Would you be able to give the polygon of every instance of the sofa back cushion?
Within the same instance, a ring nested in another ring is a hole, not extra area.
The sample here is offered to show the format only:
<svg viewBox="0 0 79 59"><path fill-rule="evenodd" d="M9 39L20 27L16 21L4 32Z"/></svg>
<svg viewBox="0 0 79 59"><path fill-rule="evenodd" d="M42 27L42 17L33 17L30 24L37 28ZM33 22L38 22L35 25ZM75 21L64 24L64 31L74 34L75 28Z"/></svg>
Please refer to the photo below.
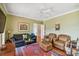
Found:
<svg viewBox="0 0 79 59"><path fill-rule="evenodd" d="M70 36L65 34L60 34L58 37L58 39L62 41L66 41L70 40Z"/></svg>
<svg viewBox="0 0 79 59"><path fill-rule="evenodd" d="M13 37L15 40L15 41L22 40L23 40L23 38L22 34L14 34Z"/></svg>
<svg viewBox="0 0 79 59"><path fill-rule="evenodd" d="M48 38L44 39L43 39L42 43L48 45L50 42Z"/></svg>

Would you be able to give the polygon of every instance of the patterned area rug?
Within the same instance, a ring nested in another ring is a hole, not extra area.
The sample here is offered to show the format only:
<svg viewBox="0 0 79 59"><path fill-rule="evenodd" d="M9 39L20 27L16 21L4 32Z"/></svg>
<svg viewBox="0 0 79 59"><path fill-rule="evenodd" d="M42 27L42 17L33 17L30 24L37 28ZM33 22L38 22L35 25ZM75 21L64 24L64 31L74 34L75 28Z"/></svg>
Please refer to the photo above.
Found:
<svg viewBox="0 0 79 59"><path fill-rule="evenodd" d="M22 47L16 48L16 55L19 56L64 56L62 55L61 55L55 51L51 51L53 50L46 52L40 48L39 44L35 43L33 44L27 45Z"/></svg>

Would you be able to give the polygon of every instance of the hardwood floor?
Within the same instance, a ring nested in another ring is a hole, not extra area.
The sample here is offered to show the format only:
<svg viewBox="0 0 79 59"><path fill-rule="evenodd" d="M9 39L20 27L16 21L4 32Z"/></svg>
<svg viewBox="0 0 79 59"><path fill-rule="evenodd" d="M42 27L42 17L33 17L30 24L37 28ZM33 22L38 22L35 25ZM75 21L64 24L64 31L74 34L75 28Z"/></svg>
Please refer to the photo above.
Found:
<svg viewBox="0 0 79 59"><path fill-rule="evenodd" d="M7 42L6 44L6 48L1 50L0 56L15 56L15 47L11 42Z"/></svg>
<svg viewBox="0 0 79 59"><path fill-rule="evenodd" d="M7 48L5 50L4 49L0 55L1 56L16 56L16 53L15 48L13 44L9 42L6 43ZM67 54L63 51L57 48L53 47L53 49L51 50L55 51L60 54L66 55Z"/></svg>
<svg viewBox="0 0 79 59"><path fill-rule="evenodd" d="M53 47L52 50L58 52L56 53L63 54L65 57L66 55L65 51L63 51L57 48Z"/></svg>

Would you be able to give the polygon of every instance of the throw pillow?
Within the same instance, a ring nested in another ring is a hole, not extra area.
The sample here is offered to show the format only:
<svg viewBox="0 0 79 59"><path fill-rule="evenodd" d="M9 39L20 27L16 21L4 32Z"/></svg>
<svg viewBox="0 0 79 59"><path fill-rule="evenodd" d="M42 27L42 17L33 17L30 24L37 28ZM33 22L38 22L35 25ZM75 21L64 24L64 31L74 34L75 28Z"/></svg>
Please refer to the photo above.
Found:
<svg viewBox="0 0 79 59"><path fill-rule="evenodd" d="M23 36L23 40L26 40L27 39L27 35L25 33Z"/></svg>

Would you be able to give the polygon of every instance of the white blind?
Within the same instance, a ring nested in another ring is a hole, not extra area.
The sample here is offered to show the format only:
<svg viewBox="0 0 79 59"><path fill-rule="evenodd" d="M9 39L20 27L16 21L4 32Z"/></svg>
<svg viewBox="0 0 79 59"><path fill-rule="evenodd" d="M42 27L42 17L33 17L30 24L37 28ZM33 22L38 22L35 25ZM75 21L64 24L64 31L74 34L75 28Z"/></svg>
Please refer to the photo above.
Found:
<svg viewBox="0 0 79 59"><path fill-rule="evenodd" d="M45 25L41 24L34 23L33 26L33 33L36 35L38 35L38 30L39 32L38 27L40 30L41 37L43 40L44 36L44 26ZM39 27L37 26L40 25Z"/></svg>
<svg viewBox="0 0 79 59"><path fill-rule="evenodd" d="M33 25L33 32L36 36L37 34L37 26L38 26L35 22Z"/></svg>

